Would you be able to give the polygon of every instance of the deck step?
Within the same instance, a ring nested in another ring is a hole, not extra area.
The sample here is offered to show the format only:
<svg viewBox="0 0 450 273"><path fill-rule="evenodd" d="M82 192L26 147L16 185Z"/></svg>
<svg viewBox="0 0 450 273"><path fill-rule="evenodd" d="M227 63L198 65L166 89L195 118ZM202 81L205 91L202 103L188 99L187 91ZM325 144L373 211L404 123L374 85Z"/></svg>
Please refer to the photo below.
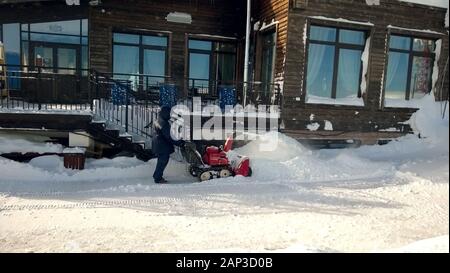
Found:
<svg viewBox="0 0 450 273"><path fill-rule="evenodd" d="M133 139L133 136L127 133L120 133L119 136L119 138L123 138L131 140Z"/></svg>
<svg viewBox="0 0 450 273"><path fill-rule="evenodd" d="M120 132L119 130L107 129L103 131L106 132L104 133L110 136L115 138L119 138Z"/></svg>
<svg viewBox="0 0 450 273"><path fill-rule="evenodd" d="M105 124L108 122L105 120L92 120L91 123L94 124Z"/></svg>

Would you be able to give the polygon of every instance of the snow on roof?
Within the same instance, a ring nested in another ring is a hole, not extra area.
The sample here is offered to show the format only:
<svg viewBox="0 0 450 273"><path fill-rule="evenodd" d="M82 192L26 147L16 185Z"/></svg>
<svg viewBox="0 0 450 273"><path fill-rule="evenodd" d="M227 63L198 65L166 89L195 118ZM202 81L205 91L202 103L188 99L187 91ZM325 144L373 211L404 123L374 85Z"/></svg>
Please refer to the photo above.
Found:
<svg viewBox="0 0 450 273"><path fill-rule="evenodd" d="M391 29L403 30L415 32L419 32L427 34L443 35L447 35L444 33L438 32L426 29L420 29L406 28L390 25L388 25L388 28Z"/></svg>
<svg viewBox="0 0 450 273"><path fill-rule="evenodd" d="M321 16L309 16L308 18L323 20L338 22L355 24L367 26L374 26L374 24L370 22L365 22L349 20L341 18L333 18Z"/></svg>

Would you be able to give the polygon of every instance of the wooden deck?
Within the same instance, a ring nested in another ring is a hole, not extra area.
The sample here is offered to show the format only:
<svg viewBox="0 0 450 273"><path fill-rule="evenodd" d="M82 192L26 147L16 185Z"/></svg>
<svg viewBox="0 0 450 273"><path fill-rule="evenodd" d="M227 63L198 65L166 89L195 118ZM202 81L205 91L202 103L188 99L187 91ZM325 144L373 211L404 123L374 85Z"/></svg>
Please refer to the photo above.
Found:
<svg viewBox="0 0 450 273"><path fill-rule="evenodd" d="M91 115L75 113L71 114L70 112L60 113L36 113L32 112L10 113L4 113L0 112L0 128L16 128L39 129L70 131L83 129L86 129L93 119Z"/></svg>

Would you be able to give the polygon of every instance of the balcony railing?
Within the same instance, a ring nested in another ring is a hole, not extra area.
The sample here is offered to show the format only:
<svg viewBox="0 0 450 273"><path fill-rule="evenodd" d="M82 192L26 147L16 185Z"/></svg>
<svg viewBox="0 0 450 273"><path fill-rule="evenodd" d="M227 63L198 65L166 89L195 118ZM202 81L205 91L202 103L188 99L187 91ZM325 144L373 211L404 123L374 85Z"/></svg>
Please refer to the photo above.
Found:
<svg viewBox="0 0 450 273"><path fill-rule="evenodd" d="M268 106L276 105L281 106L281 93L279 84L265 84L258 82L224 82L189 79L174 80L168 77L161 77L149 75L138 75L102 73L94 70L63 68L34 67L14 65L7 65L7 72L6 77L0 78L0 110L13 111L19 110L44 111L87 111L96 115L100 118L118 126L128 133L134 133L146 138L153 135L152 126L157 117L160 106L160 91L170 85L170 90L176 92L176 101L189 105L194 97L201 96L203 103L219 105L223 104L221 93L225 88L234 98L233 102L242 104L245 92L247 96L247 103L259 108L263 105Z"/></svg>
<svg viewBox="0 0 450 273"><path fill-rule="evenodd" d="M89 86L89 70L85 69L77 69L60 67L56 68L50 67L33 67L22 65L1 65L3 72L6 67L6 77L0 78L1 83L0 100L0 108L12 109L35 110L87 110L91 108L91 100Z"/></svg>
<svg viewBox="0 0 450 273"><path fill-rule="evenodd" d="M264 105L270 106L273 105L281 106L282 100L280 84L276 83L250 82L224 81L214 81L202 79L195 79L189 78L186 85L188 90L187 95L188 98L199 96L207 100L212 100L212 101L220 99L220 92L221 88L235 89L236 93L236 98L237 102L244 106L244 97L246 93L245 105L250 104L255 106Z"/></svg>
<svg viewBox="0 0 450 273"><path fill-rule="evenodd" d="M93 74L92 70L56 67L34 67L23 65L0 65L7 68L6 77L3 81L6 86L0 94L0 106L4 108L45 109L85 109L92 108L91 104L95 94L91 88ZM159 103L159 95L161 86L170 84L175 86L178 100L184 100L199 96L203 101L218 102L221 88L230 88L235 90L236 102L242 105L244 101L244 94L246 94L246 103L254 105L276 105L281 106L282 99L280 85L275 83L224 81L214 81L202 79L174 79L170 77L139 74L125 74L101 73L102 77L107 78L116 82L126 84L137 99L155 104Z"/></svg>

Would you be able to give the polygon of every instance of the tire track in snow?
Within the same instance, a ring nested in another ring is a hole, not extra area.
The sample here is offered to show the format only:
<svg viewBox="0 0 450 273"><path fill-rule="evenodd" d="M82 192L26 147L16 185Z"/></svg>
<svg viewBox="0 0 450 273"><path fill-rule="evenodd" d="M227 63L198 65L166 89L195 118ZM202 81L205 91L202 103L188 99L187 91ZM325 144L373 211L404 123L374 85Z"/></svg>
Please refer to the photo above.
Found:
<svg viewBox="0 0 450 273"><path fill-rule="evenodd" d="M239 213L251 212L256 206L261 212L275 209L281 211L291 210L294 205L299 209L312 207L304 202L310 201L320 203L312 206L320 206L322 209L329 205L327 200L332 196L321 195L320 191L325 188L338 188L355 189L369 187L375 187L398 184L399 180L389 176L372 177L364 179L358 178L350 180L310 181L261 182L253 181L246 183L241 181L219 180L206 183L155 185L137 184L127 185L106 189L82 191L62 191L3 193L4 202L0 206L0 211L21 210L81 209L106 208L117 208L140 209L158 215L180 215L191 214L189 210L198 215L221 215L238 211L238 204L246 206L240 208ZM20 203L13 199L20 198Z"/></svg>

